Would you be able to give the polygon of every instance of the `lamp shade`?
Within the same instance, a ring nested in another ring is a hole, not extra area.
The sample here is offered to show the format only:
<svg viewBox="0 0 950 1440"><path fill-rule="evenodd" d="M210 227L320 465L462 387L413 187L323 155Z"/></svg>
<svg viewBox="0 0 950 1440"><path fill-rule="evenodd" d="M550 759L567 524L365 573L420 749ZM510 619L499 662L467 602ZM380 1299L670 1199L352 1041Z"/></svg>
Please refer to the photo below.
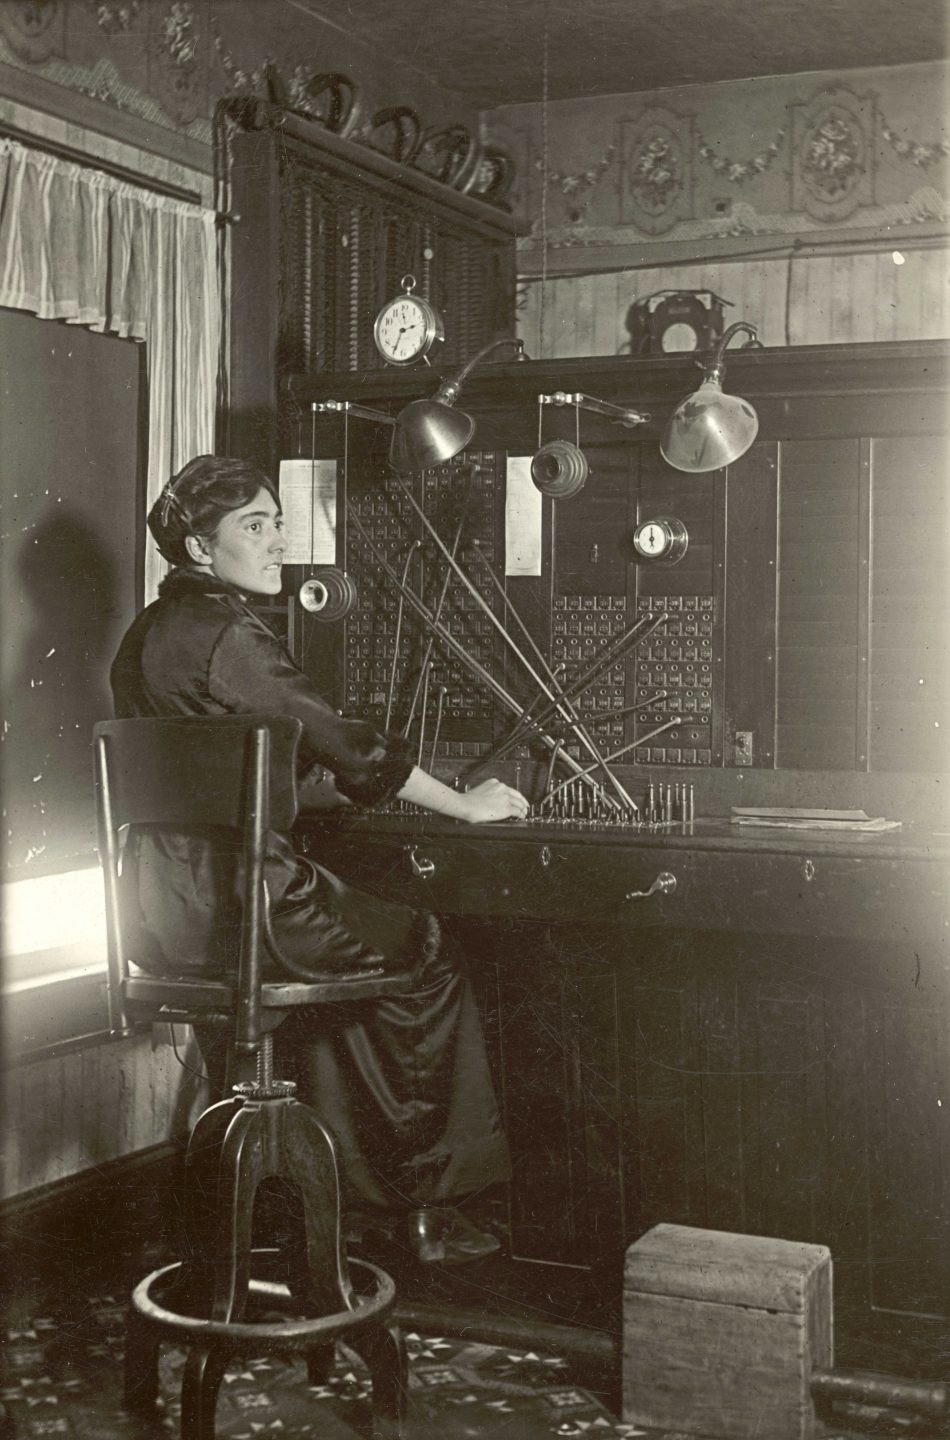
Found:
<svg viewBox="0 0 950 1440"><path fill-rule="evenodd" d="M713 471L731 463L743 455L753 443L758 430L758 418L752 406L744 398L722 392L725 353L731 339L742 331L750 337L746 348L762 349L755 327L744 321L737 321L730 326L721 337L710 359L702 364L704 379L698 389L678 405L671 418L660 445L661 454L674 468L695 473Z"/></svg>
<svg viewBox="0 0 950 1440"><path fill-rule="evenodd" d="M464 449L474 434L475 422L468 414L457 410L450 404L438 399L410 401L397 416L390 448L390 463L398 473L409 473L440 464L450 459Z"/></svg>
<svg viewBox="0 0 950 1440"><path fill-rule="evenodd" d="M752 406L740 396L724 393L717 377L707 377L697 391L681 402L674 412L660 445L661 455L675 468L689 472L708 472L730 464L746 452L752 444L758 431L758 418Z"/></svg>
<svg viewBox="0 0 950 1440"><path fill-rule="evenodd" d="M526 360L522 341L513 337L501 337L490 342L466 363L456 375L444 379L432 399L409 402L397 416L389 456L391 465L399 473L411 472L441 464L457 455L470 442L475 430L475 422L470 416L453 408L462 386L472 369L490 353L503 345L513 345L518 360Z"/></svg>

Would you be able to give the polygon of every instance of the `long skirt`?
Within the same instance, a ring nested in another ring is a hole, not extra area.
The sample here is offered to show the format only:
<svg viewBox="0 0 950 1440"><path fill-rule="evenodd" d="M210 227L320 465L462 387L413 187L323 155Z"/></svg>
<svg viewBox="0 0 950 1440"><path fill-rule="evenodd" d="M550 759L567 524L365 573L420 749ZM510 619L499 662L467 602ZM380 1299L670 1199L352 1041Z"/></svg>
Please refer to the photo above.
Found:
<svg viewBox="0 0 950 1440"><path fill-rule="evenodd" d="M292 1009L275 1033L275 1072L297 1082L299 1098L311 1105L335 1139L346 1205L371 1214L402 1212L426 1205L452 1203L509 1176L509 1163L475 998L460 948L432 915L388 902L347 884L280 842L268 865L273 901L272 922L278 945L292 968L277 979L376 973L412 975L411 989L402 995ZM200 837L151 833L132 847L127 871L152 948L148 970L204 972L210 921L208 895L225 890L212 845ZM224 1093L226 1044L220 1033L201 1028L198 1035L213 1092Z"/></svg>

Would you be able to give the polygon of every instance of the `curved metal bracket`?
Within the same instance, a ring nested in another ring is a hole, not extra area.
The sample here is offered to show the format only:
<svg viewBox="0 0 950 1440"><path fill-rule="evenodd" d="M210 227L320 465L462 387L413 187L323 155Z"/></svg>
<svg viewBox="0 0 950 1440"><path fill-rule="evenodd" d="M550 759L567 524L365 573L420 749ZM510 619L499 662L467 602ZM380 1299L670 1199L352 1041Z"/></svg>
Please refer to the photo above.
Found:
<svg viewBox="0 0 950 1440"><path fill-rule="evenodd" d="M673 894L677 887L677 879L671 872L661 871L646 891L630 891L624 896L625 900L630 900L638 898L647 898L655 894Z"/></svg>
<svg viewBox="0 0 950 1440"><path fill-rule="evenodd" d="M413 875L421 879L431 878L435 873L436 867L434 861L424 856L417 856L415 845L406 846L406 851L409 867Z"/></svg>

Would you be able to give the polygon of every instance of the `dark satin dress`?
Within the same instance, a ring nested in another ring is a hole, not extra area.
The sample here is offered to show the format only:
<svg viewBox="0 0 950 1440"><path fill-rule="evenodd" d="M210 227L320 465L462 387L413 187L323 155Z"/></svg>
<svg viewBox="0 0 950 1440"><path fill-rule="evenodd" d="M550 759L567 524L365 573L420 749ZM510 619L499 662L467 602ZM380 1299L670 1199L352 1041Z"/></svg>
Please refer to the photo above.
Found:
<svg viewBox="0 0 950 1440"><path fill-rule="evenodd" d="M275 938L294 966L294 977L411 972L416 983L406 996L301 1010L282 1022L278 1038L281 1074L289 1074L337 1140L347 1200L364 1211L398 1210L452 1201L507 1176L508 1160L473 994L451 942L434 917L356 890L297 852L288 836L270 835L266 866ZM331 770L338 790L358 805L387 799L405 783L413 764L406 741L340 715L325 702L267 626L233 587L196 571L178 569L163 581L158 599L138 616L120 646L111 675L117 717L287 712L302 721L301 775L317 766ZM130 836L122 876L137 896L147 969L167 975L207 970L232 900L233 881L210 837L146 828ZM217 1060L204 1042L209 1069Z"/></svg>

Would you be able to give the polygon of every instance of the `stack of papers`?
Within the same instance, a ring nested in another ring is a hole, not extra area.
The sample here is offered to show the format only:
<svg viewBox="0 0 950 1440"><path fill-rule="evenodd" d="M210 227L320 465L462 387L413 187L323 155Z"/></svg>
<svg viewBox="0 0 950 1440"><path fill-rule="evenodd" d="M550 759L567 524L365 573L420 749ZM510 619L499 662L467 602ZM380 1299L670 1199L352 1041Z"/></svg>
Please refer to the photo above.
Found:
<svg viewBox="0 0 950 1440"><path fill-rule="evenodd" d="M732 807L732 823L749 826L759 826L776 828L839 831L880 832L900 829L902 821L870 816L863 810L841 810L817 808L787 807Z"/></svg>

